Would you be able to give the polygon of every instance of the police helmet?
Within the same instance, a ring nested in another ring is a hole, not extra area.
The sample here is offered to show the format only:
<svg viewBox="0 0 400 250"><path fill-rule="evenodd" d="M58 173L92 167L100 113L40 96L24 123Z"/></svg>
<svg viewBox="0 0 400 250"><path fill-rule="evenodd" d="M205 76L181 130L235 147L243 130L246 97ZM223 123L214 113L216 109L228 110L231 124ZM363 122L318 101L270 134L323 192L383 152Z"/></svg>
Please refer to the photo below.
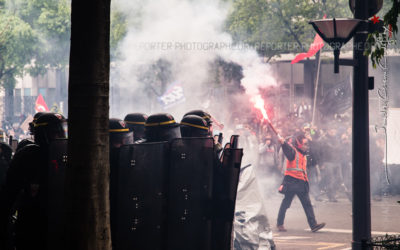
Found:
<svg viewBox="0 0 400 250"><path fill-rule="evenodd" d="M110 118L109 123L110 143L110 148L118 148L122 146L123 145L132 144L133 142L133 132L129 130L124 121L120 119L114 118Z"/></svg>
<svg viewBox="0 0 400 250"><path fill-rule="evenodd" d="M211 115L209 113L202 110L193 110L188 112L184 115L184 117L188 115L195 115L199 116L204 119L207 123L207 125L209 129L209 135L211 135L212 137L213 131Z"/></svg>
<svg viewBox="0 0 400 250"><path fill-rule="evenodd" d="M32 122L29 123L29 131L31 135L34 135L34 125L39 117L43 114L47 112L37 112L34 116Z"/></svg>
<svg viewBox="0 0 400 250"><path fill-rule="evenodd" d="M181 136L179 124L175 122L174 118L171 114L165 113L157 113L159 114L154 114L148 117L147 121L145 123L145 137L146 141L150 142L169 141L175 138L180 138Z"/></svg>
<svg viewBox="0 0 400 250"><path fill-rule="evenodd" d="M67 122L66 118L62 115L58 113L52 113L48 112L40 115L34 124L34 142L42 146L43 145L49 145L51 141L56 139L67 138L67 133L68 129Z"/></svg>
<svg viewBox="0 0 400 250"><path fill-rule="evenodd" d="M134 136L134 141L136 141L144 138L145 136L145 123L148 117L148 116L142 113L130 113L125 116L124 120L126 124L126 125L130 130L134 132L133 134Z"/></svg>
<svg viewBox="0 0 400 250"><path fill-rule="evenodd" d="M35 144L33 143L35 142L30 139L24 139L22 140L18 143L15 151L17 152L18 151L24 147L31 144Z"/></svg>
<svg viewBox="0 0 400 250"><path fill-rule="evenodd" d="M182 137L205 137L209 136L209 128L208 128L206 120L196 115L187 115L182 118L182 119L180 123L180 129Z"/></svg>

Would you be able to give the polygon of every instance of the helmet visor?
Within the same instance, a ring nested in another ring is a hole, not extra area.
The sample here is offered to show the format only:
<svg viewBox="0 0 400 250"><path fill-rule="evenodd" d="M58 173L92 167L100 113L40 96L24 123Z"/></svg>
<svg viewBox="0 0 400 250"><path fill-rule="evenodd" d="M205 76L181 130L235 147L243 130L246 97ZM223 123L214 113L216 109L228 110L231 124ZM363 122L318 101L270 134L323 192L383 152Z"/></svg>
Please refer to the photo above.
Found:
<svg viewBox="0 0 400 250"><path fill-rule="evenodd" d="M126 133L110 133L110 147L113 148L118 148L122 146L122 145L133 144L133 132L128 132Z"/></svg>

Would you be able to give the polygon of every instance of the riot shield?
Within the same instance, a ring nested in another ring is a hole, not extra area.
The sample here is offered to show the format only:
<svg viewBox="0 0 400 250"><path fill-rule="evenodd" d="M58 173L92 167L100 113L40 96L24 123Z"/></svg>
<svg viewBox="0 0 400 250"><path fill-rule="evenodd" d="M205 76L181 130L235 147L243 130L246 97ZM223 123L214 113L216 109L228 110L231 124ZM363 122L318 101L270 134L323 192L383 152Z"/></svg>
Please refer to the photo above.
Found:
<svg viewBox="0 0 400 250"><path fill-rule="evenodd" d="M118 192L115 198L116 206L115 240L113 244L115 249L119 250L146 249L156 250L165 248L166 212L167 199L166 192L168 165L167 154L168 142L161 142L159 143L149 143L128 145L121 147L119 160L117 181L118 183L117 188Z"/></svg>
<svg viewBox="0 0 400 250"><path fill-rule="evenodd" d="M48 249L61 249L63 237L65 235L64 230L65 217L64 216L65 212L64 193L64 189L65 175L67 163L67 139L58 139L50 143L49 147L48 178L48 198L47 196L48 212Z"/></svg>
<svg viewBox="0 0 400 250"><path fill-rule="evenodd" d="M211 232L212 220L211 212L212 206L212 187L214 159L215 159L213 138L181 138L171 141L168 198L168 216L167 249L172 250L183 250L192 249L207 250L211 249Z"/></svg>
<svg viewBox="0 0 400 250"><path fill-rule="evenodd" d="M232 231L236 197L240 171L241 162L243 154L243 149L231 148L229 144L223 151L222 165L216 167L214 182L214 209L215 217L213 221L213 249L217 250L227 250L231 249Z"/></svg>

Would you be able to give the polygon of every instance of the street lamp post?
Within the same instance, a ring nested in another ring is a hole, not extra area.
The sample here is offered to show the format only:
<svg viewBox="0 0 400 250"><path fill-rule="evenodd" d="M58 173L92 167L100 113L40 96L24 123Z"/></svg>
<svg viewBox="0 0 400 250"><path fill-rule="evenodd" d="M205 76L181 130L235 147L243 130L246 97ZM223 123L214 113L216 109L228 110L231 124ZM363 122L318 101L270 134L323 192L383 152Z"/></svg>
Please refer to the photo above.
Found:
<svg viewBox="0 0 400 250"><path fill-rule="evenodd" d="M343 59L341 64L339 60L340 51L341 47L345 44L352 38L361 22L361 20L356 19L342 18L325 19L310 21L310 23L318 34L320 35L322 39L326 42L333 48L334 52L334 73L339 73L339 64L345 65L344 61ZM350 62L347 62L346 65L354 65L354 61Z"/></svg>
<svg viewBox="0 0 400 250"><path fill-rule="evenodd" d="M341 19L339 28L338 23L338 19L328 20L324 19L310 22L316 31L334 50L334 61L335 65L334 70L335 74L339 72L339 64L345 65L340 63L339 56L341 46L354 36L353 45L353 60L345 64L353 66L353 108L352 141L352 192L353 200L352 204L353 224L353 235L352 250L370 249L367 243L371 238L371 215L370 192L370 175L369 152L369 111L368 92L369 88L368 79L368 57L364 55L365 46L368 34L368 18L379 10L381 6L381 0L350 0L350 5L354 14L354 19Z"/></svg>
<svg viewBox="0 0 400 250"><path fill-rule="evenodd" d="M352 179L353 185L353 204L352 208L353 216L353 236L352 249L356 250L370 248L365 244L371 237L371 215L370 192L370 175L369 152L369 113L368 90L368 57L364 55L365 46L368 33L368 23L362 22L358 28L354 36L353 46L353 56L356 63L353 68L353 105L352 146L353 155L352 160L353 175ZM355 5L354 18L362 20L367 20L369 16L368 1L362 0L356 0Z"/></svg>

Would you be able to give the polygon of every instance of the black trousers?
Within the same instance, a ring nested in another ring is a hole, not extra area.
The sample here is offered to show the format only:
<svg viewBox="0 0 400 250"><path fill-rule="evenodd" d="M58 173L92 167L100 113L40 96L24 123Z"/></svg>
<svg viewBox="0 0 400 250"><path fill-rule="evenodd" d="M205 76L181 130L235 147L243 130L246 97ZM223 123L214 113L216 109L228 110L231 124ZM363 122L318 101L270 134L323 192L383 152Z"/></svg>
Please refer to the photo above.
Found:
<svg viewBox="0 0 400 250"><path fill-rule="evenodd" d="M283 225L285 217L286 211L291 205L293 199L296 194L300 200L301 203L305 212L309 226L312 228L317 224L315 217L313 208L310 199L308 189L292 190L292 188L289 188L289 190L285 192L279 211L277 221L277 225Z"/></svg>

